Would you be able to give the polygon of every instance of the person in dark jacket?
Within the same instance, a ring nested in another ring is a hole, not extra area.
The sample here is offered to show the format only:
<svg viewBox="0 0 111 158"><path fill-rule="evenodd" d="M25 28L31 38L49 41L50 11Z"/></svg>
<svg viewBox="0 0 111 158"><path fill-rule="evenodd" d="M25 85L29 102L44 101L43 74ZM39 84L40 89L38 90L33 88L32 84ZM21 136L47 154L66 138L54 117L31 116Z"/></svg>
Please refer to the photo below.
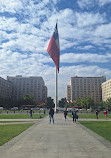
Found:
<svg viewBox="0 0 111 158"><path fill-rule="evenodd" d="M32 118L32 108L29 113L30 113L30 118Z"/></svg>
<svg viewBox="0 0 111 158"><path fill-rule="evenodd" d="M77 114L75 110L72 111L73 122L74 124L74 120L76 124L76 122Z"/></svg>
<svg viewBox="0 0 111 158"><path fill-rule="evenodd" d="M51 118L52 120L54 125L54 110L51 108L49 111L49 125L51 122Z"/></svg>
<svg viewBox="0 0 111 158"><path fill-rule="evenodd" d="M96 110L96 117L98 120L98 110Z"/></svg>
<svg viewBox="0 0 111 158"><path fill-rule="evenodd" d="M68 112L66 107L64 111L64 115L65 121L67 118L67 116Z"/></svg>

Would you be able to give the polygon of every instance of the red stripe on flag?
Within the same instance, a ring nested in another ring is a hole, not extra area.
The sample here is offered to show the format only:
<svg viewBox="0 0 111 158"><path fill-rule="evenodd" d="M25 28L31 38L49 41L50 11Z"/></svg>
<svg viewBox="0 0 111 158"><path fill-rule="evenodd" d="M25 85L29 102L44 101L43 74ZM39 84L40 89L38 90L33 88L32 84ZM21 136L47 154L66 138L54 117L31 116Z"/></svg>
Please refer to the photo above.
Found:
<svg viewBox="0 0 111 158"><path fill-rule="evenodd" d="M56 44L55 39L52 37L54 36L52 36L48 46L47 51L52 59L53 59L54 62L59 73L59 61L60 51L57 45Z"/></svg>

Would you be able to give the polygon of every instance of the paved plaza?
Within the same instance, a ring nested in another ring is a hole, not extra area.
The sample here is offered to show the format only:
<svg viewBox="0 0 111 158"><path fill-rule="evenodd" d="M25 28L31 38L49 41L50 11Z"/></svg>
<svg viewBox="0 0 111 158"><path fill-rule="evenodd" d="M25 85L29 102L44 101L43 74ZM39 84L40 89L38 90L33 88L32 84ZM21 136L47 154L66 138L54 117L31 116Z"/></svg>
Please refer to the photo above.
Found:
<svg viewBox="0 0 111 158"><path fill-rule="evenodd" d="M111 143L109 143L103 139L87 129L78 123L74 123L73 124L72 119L64 120L63 114L55 114L55 124L49 124L49 118L47 117L39 121L38 120L34 120L35 124L27 130L7 143L0 147L0 158L110 158L111 156Z"/></svg>

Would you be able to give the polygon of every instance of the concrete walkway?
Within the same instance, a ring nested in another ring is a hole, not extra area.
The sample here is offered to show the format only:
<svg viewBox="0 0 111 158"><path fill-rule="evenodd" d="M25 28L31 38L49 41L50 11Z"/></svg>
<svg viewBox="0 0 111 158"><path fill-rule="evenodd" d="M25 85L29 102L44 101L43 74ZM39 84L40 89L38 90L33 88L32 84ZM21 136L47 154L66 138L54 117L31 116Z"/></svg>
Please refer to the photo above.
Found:
<svg viewBox="0 0 111 158"><path fill-rule="evenodd" d="M111 156L111 149L110 147L111 143L109 143L109 146L104 144L98 139L96 138L99 136L96 136L87 130L78 123L77 124L73 123L71 119L69 119L65 121L63 115L64 114L56 114L55 117L55 125L47 123L49 122L48 117L47 117L36 123L26 131L21 134L10 141L4 145L0 147L0 158L110 158Z"/></svg>

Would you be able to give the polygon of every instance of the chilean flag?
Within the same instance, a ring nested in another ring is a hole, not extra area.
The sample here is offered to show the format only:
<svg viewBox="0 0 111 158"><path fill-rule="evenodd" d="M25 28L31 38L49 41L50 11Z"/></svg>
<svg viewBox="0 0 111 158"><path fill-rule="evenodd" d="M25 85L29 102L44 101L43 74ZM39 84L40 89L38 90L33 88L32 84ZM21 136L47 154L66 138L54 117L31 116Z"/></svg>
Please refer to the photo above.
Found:
<svg viewBox="0 0 111 158"><path fill-rule="evenodd" d="M58 71L59 74L59 67L60 53L59 38L57 26L57 22L56 25L56 26L53 34L50 40L47 50L48 53L54 62Z"/></svg>

